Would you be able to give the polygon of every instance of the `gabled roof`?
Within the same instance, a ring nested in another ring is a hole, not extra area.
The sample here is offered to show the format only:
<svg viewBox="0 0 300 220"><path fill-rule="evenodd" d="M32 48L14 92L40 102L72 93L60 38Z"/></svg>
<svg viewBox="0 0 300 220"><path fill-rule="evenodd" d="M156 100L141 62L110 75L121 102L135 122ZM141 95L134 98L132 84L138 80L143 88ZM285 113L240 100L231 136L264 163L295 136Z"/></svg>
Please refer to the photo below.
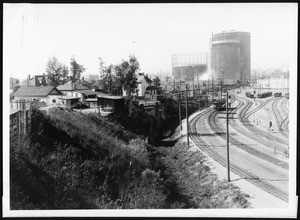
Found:
<svg viewBox="0 0 300 220"><path fill-rule="evenodd" d="M149 78L146 76L144 76L145 79L147 83L152 83L153 81Z"/></svg>
<svg viewBox="0 0 300 220"><path fill-rule="evenodd" d="M62 93L54 86L20 86L20 87L13 95L16 97L45 97L51 94L51 95L55 95L56 94L60 95Z"/></svg>
<svg viewBox="0 0 300 220"><path fill-rule="evenodd" d="M72 82L71 80L69 81L63 85L58 86L57 89L61 91L67 91L82 90L89 90L89 88L84 86L80 84L78 83L80 82L75 82L72 86Z"/></svg>
<svg viewBox="0 0 300 220"><path fill-rule="evenodd" d="M138 73L138 82L142 82L144 78L147 83L152 83L153 81L147 76L143 73Z"/></svg>

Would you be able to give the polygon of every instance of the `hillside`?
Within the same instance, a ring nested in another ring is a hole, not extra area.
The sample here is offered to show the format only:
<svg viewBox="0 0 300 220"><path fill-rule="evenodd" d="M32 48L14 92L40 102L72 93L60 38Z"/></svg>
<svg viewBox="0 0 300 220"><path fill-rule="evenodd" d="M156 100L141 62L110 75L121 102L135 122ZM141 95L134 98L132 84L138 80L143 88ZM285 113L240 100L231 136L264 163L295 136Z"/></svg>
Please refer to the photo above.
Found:
<svg viewBox="0 0 300 220"><path fill-rule="evenodd" d="M246 196L230 185L217 179L205 164L205 159L199 152L195 153L188 151L184 143L177 143L173 146L165 146L155 147L146 143L138 136L124 129L120 126L99 117L95 114L87 115L60 107L44 108L33 110L32 130L29 136L23 137L20 145L15 141L11 141L10 152L10 166L11 180L10 189L11 209L108 209L173 208L223 208L236 207L243 208L248 206Z"/></svg>

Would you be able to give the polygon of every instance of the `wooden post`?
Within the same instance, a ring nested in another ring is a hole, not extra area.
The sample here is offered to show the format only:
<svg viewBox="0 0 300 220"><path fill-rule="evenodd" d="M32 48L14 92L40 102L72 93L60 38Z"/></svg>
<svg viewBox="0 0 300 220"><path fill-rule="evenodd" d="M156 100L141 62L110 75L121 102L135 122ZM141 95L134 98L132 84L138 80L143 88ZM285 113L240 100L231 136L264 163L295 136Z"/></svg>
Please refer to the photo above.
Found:
<svg viewBox="0 0 300 220"><path fill-rule="evenodd" d="M189 129L188 114L188 97L187 93L188 91L188 87L186 83L186 116L187 130L187 144L189 148Z"/></svg>
<svg viewBox="0 0 300 220"><path fill-rule="evenodd" d="M228 104L228 93L227 91L226 98L226 127L227 133L226 133L227 149L227 166L228 178L228 182L230 182L230 169L229 154L229 122L228 107L229 107Z"/></svg>

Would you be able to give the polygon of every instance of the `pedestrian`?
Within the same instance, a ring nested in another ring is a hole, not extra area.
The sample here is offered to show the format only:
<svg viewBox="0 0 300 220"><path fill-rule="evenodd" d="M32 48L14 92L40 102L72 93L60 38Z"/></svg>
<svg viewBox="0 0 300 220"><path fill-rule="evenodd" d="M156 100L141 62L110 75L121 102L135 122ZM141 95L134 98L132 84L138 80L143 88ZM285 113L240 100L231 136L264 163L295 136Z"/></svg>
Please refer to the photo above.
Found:
<svg viewBox="0 0 300 220"><path fill-rule="evenodd" d="M269 129L272 130L273 130L272 125L272 121L270 121L269 124Z"/></svg>

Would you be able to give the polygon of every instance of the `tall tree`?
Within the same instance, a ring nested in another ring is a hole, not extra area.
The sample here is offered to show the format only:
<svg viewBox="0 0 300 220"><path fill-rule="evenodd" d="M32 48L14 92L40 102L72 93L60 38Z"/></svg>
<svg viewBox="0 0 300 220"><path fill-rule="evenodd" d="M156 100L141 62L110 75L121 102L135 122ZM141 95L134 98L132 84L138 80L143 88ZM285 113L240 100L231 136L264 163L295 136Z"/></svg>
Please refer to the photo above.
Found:
<svg viewBox="0 0 300 220"><path fill-rule="evenodd" d="M70 69L71 75L70 77L73 83L75 83L79 78L80 80L81 74L85 71L85 67L84 69L83 65L78 64L75 58L73 58L75 57L71 58L71 62L70 63L71 67Z"/></svg>
<svg viewBox="0 0 300 220"><path fill-rule="evenodd" d="M58 61L58 59L54 56L50 58L49 59L47 63L46 70L47 75L48 83L53 86L57 86L62 84L67 80L68 68L64 65Z"/></svg>
<svg viewBox="0 0 300 220"><path fill-rule="evenodd" d="M107 68L104 68L104 73L101 80L103 85L104 85L104 90L117 96L118 92L115 85L116 83L116 77L113 72L114 71L114 67L111 63Z"/></svg>
<svg viewBox="0 0 300 220"><path fill-rule="evenodd" d="M123 59L122 63L116 66L116 78L117 76L116 82L117 80L116 87L117 85L119 92L121 89L121 92L123 87L126 92L126 96L130 96L134 93L137 92L137 76L136 74L139 70L139 63L136 58L135 56L130 56L128 61L124 61Z"/></svg>

